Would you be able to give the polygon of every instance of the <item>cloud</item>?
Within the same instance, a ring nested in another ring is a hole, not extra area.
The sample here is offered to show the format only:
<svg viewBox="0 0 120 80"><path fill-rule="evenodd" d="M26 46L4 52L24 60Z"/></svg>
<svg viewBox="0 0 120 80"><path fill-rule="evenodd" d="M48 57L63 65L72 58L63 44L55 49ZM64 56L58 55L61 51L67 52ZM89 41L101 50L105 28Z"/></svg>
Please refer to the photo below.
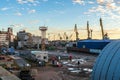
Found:
<svg viewBox="0 0 120 80"><path fill-rule="evenodd" d="M36 0L25 0L32 3Z"/></svg>
<svg viewBox="0 0 120 80"><path fill-rule="evenodd" d="M104 7L111 9L115 9L117 7L116 4L116 3L118 3L113 0L97 0L98 4L102 6L106 6Z"/></svg>
<svg viewBox="0 0 120 80"><path fill-rule="evenodd" d="M118 18L116 19L120 18L120 7L117 1L113 0L97 0L98 5L93 7L88 10L88 12L84 12L84 14L89 15L94 13L100 16L105 17L111 17L109 18L114 19Z"/></svg>
<svg viewBox="0 0 120 80"><path fill-rule="evenodd" d="M21 16L22 16L22 13L18 12L14 15Z"/></svg>
<svg viewBox="0 0 120 80"><path fill-rule="evenodd" d="M18 0L16 1L20 4L31 3L33 3L34 4L39 2L36 0Z"/></svg>
<svg viewBox="0 0 120 80"><path fill-rule="evenodd" d="M117 7L116 4L117 3L107 3L106 6L107 8L114 9Z"/></svg>
<svg viewBox="0 0 120 80"><path fill-rule="evenodd" d="M93 7L88 10L88 12L84 12L84 14L88 14L86 15L93 13L97 13L98 12L102 14L105 14L108 10L105 9L104 6L99 5L98 7Z"/></svg>
<svg viewBox="0 0 120 80"><path fill-rule="evenodd" d="M3 11L5 11L9 9L8 7L4 7L0 9Z"/></svg>
<svg viewBox="0 0 120 80"><path fill-rule="evenodd" d="M96 2L92 1L88 0L89 1L85 0L73 0L71 1L75 4L85 5L86 3L89 4L94 4Z"/></svg>
<svg viewBox="0 0 120 80"><path fill-rule="evenodd" d="M107 3L111 3L115 1L113 0L97 0L98 3L102 4Z"/></svg>
<svg viewBox="0 0 120 80"><path fill-rule="evenodd" d="M120 4L120 1L116 2L119 4Z"/></svg>
<svg viewBox="0 0 120 80"><path fill-rule="evenodd" d="M84 1L82 0L73 0L73 3L76 4L76 3L79 4L84 4Z"/></svg>
<svg viewBox="0 0 120 80"><path fill-rule="evenodd" d="M31 10L30 9L28 13L31 14L36 12L36 10L34 9Z"/></svg>
<svg viewBox="0 0 120 80"><path fill-rule="evenodd" d="M18 3L21 4L27 3L27 1L25 0L17 0Z"/></svg>
<svg viewBox="0 0 120 80"><path fill-rule="evenodd" d="M94 2L92 1L88 1L89 4L94 4Z"/></svg>
<svg viewBox="0 0 120 80"><path fill-rule="evenodd" d="M13 24L9 26L17 28L20 27L24 27L24 25L22 24Z"/></svg>
<svg viewBox="0 0 120 80"><path fill-rule="evenodd" d="M98 3L104 3L104 0L97 0Z"/></svg>

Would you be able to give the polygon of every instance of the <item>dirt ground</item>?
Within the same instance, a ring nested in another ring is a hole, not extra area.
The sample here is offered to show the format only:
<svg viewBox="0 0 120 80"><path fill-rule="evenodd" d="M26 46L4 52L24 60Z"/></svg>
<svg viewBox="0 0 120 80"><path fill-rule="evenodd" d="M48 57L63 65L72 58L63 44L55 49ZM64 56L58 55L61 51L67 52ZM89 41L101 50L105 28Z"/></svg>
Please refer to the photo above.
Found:
<svg viewBox="0 0 120 80"><path fill-rule="evenodd" d="M67 69L70 68L77 68L75 67L71 66L73 67L66 65L61 66L63 67L55 67L48 65L47 66L41 67L33 67L30 69L36 69L37 72L35 76L34 75L35 80L90 80L91 72L89 73L90 72L85 73L87 72L73 73L72 73ZM80 59L84 59L86 62L82 64L80 64L79 68L88 68L92 69L92 68L97 56L93 55L85 54L76 54L72 57L76 59L78 58ZM69 63L73 65L75 64L73 63Z"/></svg>
<svg viewBox="0 0 120 80"><path fill-rule="evenodd" d="M80 76L76 75L78 76L74 75L72 75L65 72L64 73L64 68L63 67L59 68L61 67L52 67L48 66L50 67L46 66L48 67L42 67L38 68L40 67L36 68L37 70L37 75L35 76L35 80L89 80L89 79L88 75L87 77L83 76L85 77Z"/></svg>

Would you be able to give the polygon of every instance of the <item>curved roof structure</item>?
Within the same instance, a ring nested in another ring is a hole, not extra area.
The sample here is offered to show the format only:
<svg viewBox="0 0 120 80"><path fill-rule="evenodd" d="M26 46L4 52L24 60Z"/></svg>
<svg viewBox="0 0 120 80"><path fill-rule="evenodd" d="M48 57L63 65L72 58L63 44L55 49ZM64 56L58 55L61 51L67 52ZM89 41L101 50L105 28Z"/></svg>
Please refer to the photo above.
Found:
<svg viewBox="0 0 120 80"><path fill-rule="evenodd" d="M102 51L98 57L93 68L93 70L91 80L120 80L120 41L114 41L110 43L102 50Z"/></svg>

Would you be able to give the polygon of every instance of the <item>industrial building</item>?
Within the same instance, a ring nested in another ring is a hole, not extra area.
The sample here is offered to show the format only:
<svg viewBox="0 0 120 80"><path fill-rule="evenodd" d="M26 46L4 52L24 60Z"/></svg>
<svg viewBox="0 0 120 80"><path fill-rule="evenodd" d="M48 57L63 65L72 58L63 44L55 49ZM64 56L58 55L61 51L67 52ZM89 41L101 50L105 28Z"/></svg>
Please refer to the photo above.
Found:
<svg viewBox="0 0 120 80"><path fill-rule="evenodd" d="M18 48L22 48L27 47L25 48L30 47L31 47L32 43L32 34L27 32L24 30L23 31L19 31L17 34L18 44Z"/></svg>
<svg viewBox="0 0 120 80"><path fill-rule="evenodd" d="M8 30L6 31L2 30L1 32L0 30L0 46L4 46L3 45L7 46L11 46L11 43L13 43L14 39L13 31L12 28L8 28Z"/></svg>

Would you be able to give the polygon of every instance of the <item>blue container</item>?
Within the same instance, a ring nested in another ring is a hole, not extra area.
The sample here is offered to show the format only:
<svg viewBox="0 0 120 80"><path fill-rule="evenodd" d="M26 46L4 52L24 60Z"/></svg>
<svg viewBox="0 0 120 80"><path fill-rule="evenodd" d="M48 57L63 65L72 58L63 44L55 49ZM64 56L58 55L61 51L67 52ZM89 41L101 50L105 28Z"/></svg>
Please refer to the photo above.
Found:
<svg viewBox="0 0 120 80"><path fill-rule="evenodd" d="M77 44L77 48L81 48L94 49L103 49L107 44L111 42L110 40L85 40L81 41L78 41Z"/></svg>

